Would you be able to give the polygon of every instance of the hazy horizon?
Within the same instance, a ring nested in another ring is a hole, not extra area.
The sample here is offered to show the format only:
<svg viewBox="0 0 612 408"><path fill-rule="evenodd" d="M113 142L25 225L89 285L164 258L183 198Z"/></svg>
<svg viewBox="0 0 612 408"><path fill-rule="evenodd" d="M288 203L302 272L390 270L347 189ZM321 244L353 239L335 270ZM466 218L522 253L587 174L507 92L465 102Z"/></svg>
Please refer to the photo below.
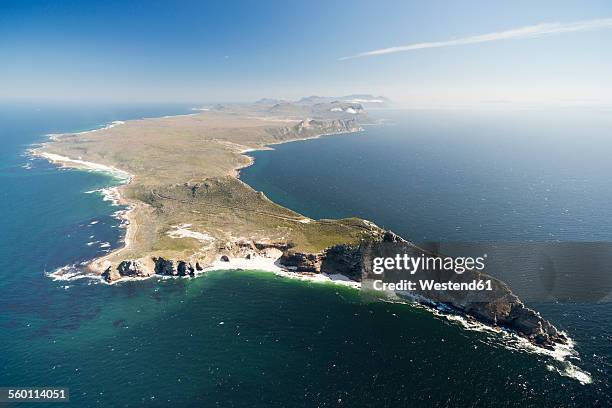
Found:
<svg viewBox="0 0 612 408"><path fill-rule="evenodd" d="M343 3L310 2L302 4L271 1L262 3L182 2L87 2L4 2L0 7L0 101L27 101L119 103L181 103L250 102L264 97L294 100L307 95L339 96L360 93L386 96L402 107L419 108L504 107L612 107L612 52L612 3L593 0L585 2L571 1L514 2L510 5L476 1L458 3L438 2L385 2L378 4L363 2L347 8Z"/></svg>

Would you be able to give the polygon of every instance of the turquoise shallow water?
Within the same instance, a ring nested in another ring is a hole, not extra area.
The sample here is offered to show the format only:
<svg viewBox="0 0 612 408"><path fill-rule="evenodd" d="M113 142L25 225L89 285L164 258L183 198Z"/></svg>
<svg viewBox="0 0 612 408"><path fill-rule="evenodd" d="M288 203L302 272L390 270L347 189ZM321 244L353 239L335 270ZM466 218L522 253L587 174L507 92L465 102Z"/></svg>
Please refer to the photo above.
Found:
<svg viewBox="0 0 612 408"><path fill-rule="evenodd" d="M567 367L549 357L505 348L496 335L465 330L455 323L410 305L384 303L349 288L293 281L254 271L214 272L196 280L149 280L109 286L86 280L55 282L44 276L44 271L91 258L105 251L100 242L117 245L122 232L112 214L116 209L95 194L83 194L112 182L102 174L60 170L40 160L30 162L20 154L44 133L92 128L113 120L186 111L186 107L56 108L3 107L0 133L3 143L0 171L3 219L0 255L4 261L0 279L0 386L52 385L70 387L73 406L234 406L244 407L331 406L489 406L497 402L510 406L579 406L610 403L610 326L601 324L609 315L608 305L539 305L543 312L577 339L582 361L574 363L591 373L594 383L586 385L557 373ZM354 140L329 138L305 143L302 147L324 158L328 148L318 148L329 140L347 140L337 146L335 162L325 162L329 172L341 162L341 151L355 145ZM269 155L268 167L277 157L284 162L288 143ZM265 172L251 178L250 183L270 182ZM258 163L247 171L261 172L266 160L258 158ZM313 182L326 188L325 179L313 173ZM291 195L282 196L262 187L273 198L289 199ZM331 212L338 203L323 201ZM306 177L299 180L304 188L311 188ZM292 167L274 166L290 175Z"/></svg>

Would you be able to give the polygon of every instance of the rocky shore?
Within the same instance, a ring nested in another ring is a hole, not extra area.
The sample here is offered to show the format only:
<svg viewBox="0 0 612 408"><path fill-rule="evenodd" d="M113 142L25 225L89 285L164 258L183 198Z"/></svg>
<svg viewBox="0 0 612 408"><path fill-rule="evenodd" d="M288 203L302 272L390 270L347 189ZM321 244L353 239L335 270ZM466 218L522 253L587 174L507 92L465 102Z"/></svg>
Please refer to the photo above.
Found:
<svg viewBox="0 0 612 408"><path fill-rule="evenodd" d="M57 136L33 153L64 166L120 174L127 184L117 189L118 200L131 209L121 215L127 223L125 246L89 263L85 269L111 283L126 279L142 279L153 276L193 277L221 264L231 265L230 259L259 260L297 276L340 276L363 287L368 281L368 251L389 242L401 243L416 256L424 250L367 221L355 218L336 220L312 220L270 201L265 196L238 180L237 171L253 162L243 152L266 148L273 144L318 137L323 135L358 131L363 110L356 104L331 102L312 105L224 107L190 116L154 118L126 122L97 131ZM433 291L396 295L414 297L420 302L433 305L442 304L458 313L469 315L486 324L511 330L539 346L548 348L567 341L564 335L536 312L526 307L503 282L489 277L495 285L491 298L485 301L459 295L450 300ZM309 115L306 119L296 120L277 117L280 108L284 114ZM148 137L143 145L143 133Z"/></svg>
<svg viewBox="0 0 612 408"><path fill-rule="evenodd" d="M288 275L307 276L323 275L328 276L339 275L362 285L370 278L369 261L377 246L392 242L403 244L408 252L415 257L428 252L403 239L390 231L374 230L370 238L356 245L336 245L318 253L307 253L296 251L286 243L237 242L218 253L218 263L228 262L239 257L246 260L258 258L263 259L276 260L276 265L286 271ZM557 344L566 344L569 339L535 311L525 306L521 300L502 282L484 273L468 271L459 277L464 281L487 278L492 281L493 291L487 295L487 300L472 299L469 294L459 294L450 300L447 293L419 290L411 293L395 292L396 295L433 307L444 306L446 310L472 317L485 324L511 331L540 347L551 349ZM176 260L160 258L152 258L153 270L136 260L124 260L115 268L109 267L101 274L105 280L110 283L126 278L141 278L153 276L194 277L210 266L194 260ZM448 276L438 276L439 280L456 279L457 275L451 272Z"/></svg>
<svg viewBox="0 0 612 408"><path fill-rule="evenodd" d="M492 291L484 298L468 293L458 293L450 297L448 292L418 289L410 292L394 292L398 296L411 299L430 306L444 305L447 309L472 317L485 324L509 330L527 339L535 345L546 348L552 348L557 344L567 344L568 338L537 312L525 306L521 300L515 295L505 283L485 273L473 271L467 271L461 275L451 272L437 272L436 281L460 281L467 282L475 279L479 280L486 279L492 282ZM382 235L373 240L363 242L358 245L340 245L332 247L319 254L306 254L286 251L279 261L291 269L297 271L333 274L341 274L357 281L366 281L372 278L371 267L371 257L384 251L383 246L388 243L395 243L394 248L403 248L402 252L407 253L416 258L422 255L433 255L428 251L424 250L389 231L385 231Z"/></svg>

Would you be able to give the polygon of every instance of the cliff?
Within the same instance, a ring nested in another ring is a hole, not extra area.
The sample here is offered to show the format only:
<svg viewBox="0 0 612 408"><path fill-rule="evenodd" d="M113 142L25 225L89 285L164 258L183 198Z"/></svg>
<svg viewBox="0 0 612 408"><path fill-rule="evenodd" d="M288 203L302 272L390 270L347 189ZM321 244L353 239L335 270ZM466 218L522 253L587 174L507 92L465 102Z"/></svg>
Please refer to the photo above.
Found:
<svg viewBox="0 0 612 408"><path fill-rule="evenodd" d="M484 296L480 293L424 290L417 286L416 290L408 292L395 292L397 296L413 299L430 306L443 305L454 312L470 316L485 324L500 327L511 331L527 339L535 345L546 348L552 348L556 344L567 344L567 337L535 311L526 307L505 283L483 272L467 271L460 275L450 271L436 271L432 278L438 282L452 281L457 282L468 282L474 280L491 280L492 290ZM317 254L304 254L289 250L284 252L279 262L291 269L297 271L345 275L353 280L365 283L372 279L371 260L373 254L381 254L389 251L388 243L393 243L393 252L397 253L399 248L404 252L415 258L424 255L433 256L431 252L420 248L391 232L387 231L379 237L364 241L357 245L337 245Z"/></svg>
<svg viewBox="0 0 612 408"><path fill-rule="evenodd" d="M57 136L34 152L64 166L116 172L129 176L129 183L117 189L118 200L130 208L123 216L127 224L125 246L89 263L86 268L91 273L99 274L109 283L125 278L146 278L154 275L173 276L193 276L218 262L234 257L245 259L263 257L281 264L294 272L342 274L355 281L367 283L368 252L385 242L401 243L416 254L423 250L362 219L313 220L276 204L238 179L238 170L252 163L252 159L244 155L244 151L264 149L270 144L360 130L361 100L323 102L313 105L283 106L282 110L308 114L299 119L270 116L267 106L227 106L193 115L127 121L95 131ZM419 292L420 299L430 303L443 303L459 312L470 315L485 323L511 329L544 347L565 341L564 336L535 312L529 309L500 281L494 280L494 296L485 301L459 294L450 300L435 292Z"/></svg>
<svg viewBox="0 0 612 408"><path fill-rule="evenodd" d="M296 139L302 139L332 134L353 132L361 130L361 127L355 118L346 119L335 119L329 120L313 119L307 118L294 125L271 130L270 133L279 140Z"/></svg>
<svg viewBox="0 0 612 408"><path fill-rule="evenodd" d="M423 304L435 307L442 305L456 313L468 315L485 324L509 330L527 339L535 345L546 348L552 348L556 344L567 344L567 338L548 321L541 317L539 313L525 306L506 284L484 273L468 271L461 275L450 272L433 277L438 281L451 280L465 282L475 279L491 279L493 290L484 297L464 292L451 293L432 290L428 291L420 289L410 292L394 292L398 296L418 301ZM291 244L284 243L254 242L243 240L226 244L224 248L218 252L218 260L227 261L229 256L247 258L262 256L270 256L270 251L277 251L271 256L279 256L278 263L293 273L312 273L341 274L365 285L372 277L369 265L373 254L383 253L387 243L399 244L403 251L415 257L431 253L414 245L389 231L372 228L360 243L335 245L317 253L297 251ZM173 276L193 276L204 269L200 261L192 259L168 259L161 257L151 258L153 265L152 270L137 260L124 260L115 268L109 267L102 275L109 283L126 277Z"/></svg>

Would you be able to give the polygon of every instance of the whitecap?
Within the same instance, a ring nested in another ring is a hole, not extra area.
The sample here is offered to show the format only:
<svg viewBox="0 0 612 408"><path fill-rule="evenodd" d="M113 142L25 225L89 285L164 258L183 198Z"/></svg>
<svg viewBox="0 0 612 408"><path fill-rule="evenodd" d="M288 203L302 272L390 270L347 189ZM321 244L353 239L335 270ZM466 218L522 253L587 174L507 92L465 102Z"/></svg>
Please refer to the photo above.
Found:
<svg viewBox="0 0 612 408"><path fill-rule="evenodd" d="M526 352L550 357L554 360L545 367L551 371L556 371L561 375L576 380L583 385L592 383L592 378L590 374L572 363L569 359L578 359L578 354L575 350L575 343L566 332L560 332L568 339L567 344L556 344L552 350L536 346L527 339L508 329L486 325L473 318L459 314L441 304L433 304L434 307L428 306L431 302L411 296L413 299L394 297L382 300L391 303L399 303L408 304L429 311L436 316L444 318L449 321L461 325L466 330L492 334L491 339L495 345L500 345L508 350Z"/></svg>

